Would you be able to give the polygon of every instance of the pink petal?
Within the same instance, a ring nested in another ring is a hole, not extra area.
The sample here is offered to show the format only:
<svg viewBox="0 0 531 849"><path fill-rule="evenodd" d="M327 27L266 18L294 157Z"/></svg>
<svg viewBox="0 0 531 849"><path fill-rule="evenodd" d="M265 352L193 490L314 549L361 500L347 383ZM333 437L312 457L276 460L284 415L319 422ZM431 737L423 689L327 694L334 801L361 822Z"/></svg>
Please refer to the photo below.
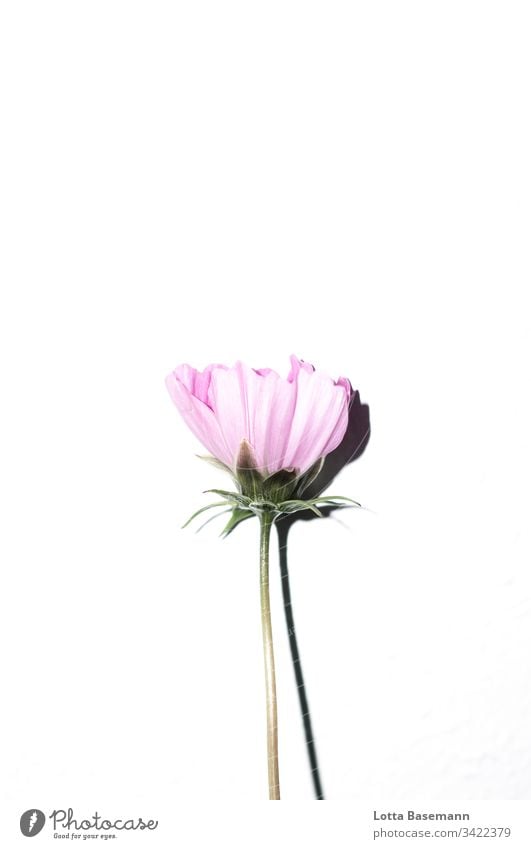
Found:
<svg viewBox="0 0 531 849"><path fill-rule="evenodd" d="M304 472L316 461L337 446L343 437L348 423L348 407L349 395L344 384L337 385L327 376L319 372L309 372L300 368L296 379L297 387L297 401L290 432L285 459L286 463Z"/></svg>
<svg viewBox="0 0 531 849"><path fill-rule="evenodd" d="M273 371L255 381L251 381L248 393L250 404L250 441L264 473L271 474L285 467L285 456L296 400L296 387L282 378Z"/></svg>
<svg viewBox="0 0 531 849"><path fill-rule="evenodd" d="M233 368L223 372L217 371L213 372L210 393L210 402L228 446L235 459L242 439L246 439L251 446L260 471L268 475L285 467L285 452L296 400L296 387L280 377L272 370L258 372L240 362Z"/></svg>
<svg viewBox="0 0 531 849"><path fill-rule="evenodd" d="M261 368L259 369L254 369L252 370L256 372L256 374L264 376L272 373L273 374L277 374L273 369L267 368Z"/></svg>
<svg viewBox="0 0 531 849"><path fill-rule="evenodd" d="M180 365L165 381L171 396L188 426L211 453L229 466L234 467L243 438L248 441L261 471L270 474L283 468L296 468L303 473L317 460L337 447L344 435L348 421L348 407L352 392L349 381L342 377L336 382L293 355L288 379L283 379L272 369L252 369L239 362L232 368L216 364L209 365L202 373L187 364Z"/></svg>
<svg viewBox="0 0 531 849"><path fill-rule="evenodd" d="M336 385L343 386L347 394L349 405L353 398L353 391L351 383L348 379L340 376L336 382Z"/></svg>
<svg viewBox="0 0 531 849"><path fill-rule="evenodd" d="M225 443L227 452L230 456L230 465L233 466L238 455L242 439L246 439L252 444L250 437L249 416L247 405L245 382L241 378L239 365L233 368L213 370L209 390L209 402L216 418ZM257 374L256 379L260 379Z"/></svg>
<svg viewBox="0 0 531 849"><path fill-rule="evenodd" d="M301 370L311 374L315 370L313 366L305 361L301 360L294 355L291 355L290 358L291 366L290 371L287 378L288 382L294 382L297 378L298 375Z"/></svg>
<svg viewBox="0 0 531 849"><path fill-rule="evenodd" d="M228 465L232 465L233 458L227 448L214 413L207 404L192 394L192 389L195 385L197 371L188 366L181 366L166 378L166 385L171 397L184 420L190 429L213 456L220 460ZM198 390L204 396L204 383L200 382Z"/></svg>
<svg viewBox="0 0 531 849"><path fill-rule="evenodd" d="M182 382L189 392L204 403L208 405L208 395L211 378L211 374L214 369L226 369L226 366L218 364L212 364L207 366L202 372L186 364L182 364L175 369L173 373L176 378Z"/></svg>

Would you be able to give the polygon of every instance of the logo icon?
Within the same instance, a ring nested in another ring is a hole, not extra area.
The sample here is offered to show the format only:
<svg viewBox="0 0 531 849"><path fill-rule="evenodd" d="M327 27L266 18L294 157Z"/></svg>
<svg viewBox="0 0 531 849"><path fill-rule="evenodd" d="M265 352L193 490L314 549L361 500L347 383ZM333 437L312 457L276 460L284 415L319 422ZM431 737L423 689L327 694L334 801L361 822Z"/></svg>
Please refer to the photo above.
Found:
<svg viewBox="0 0 531 849"><path fill-rule="evenodd" d="M23 813L20 819L20 827L22 834L28 837L32 837L38 834L44 826L46 818L44 813L38 809L30 809Z"/></svg>

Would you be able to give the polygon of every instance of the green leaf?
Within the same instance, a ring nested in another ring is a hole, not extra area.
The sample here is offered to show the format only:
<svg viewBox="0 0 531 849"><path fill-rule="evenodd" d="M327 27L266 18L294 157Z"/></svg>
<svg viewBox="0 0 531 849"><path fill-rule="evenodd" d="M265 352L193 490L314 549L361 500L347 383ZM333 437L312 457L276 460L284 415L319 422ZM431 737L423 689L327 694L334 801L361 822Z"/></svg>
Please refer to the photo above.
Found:
<svg viewBox="0 0 531 849"><path fill-rule="evenodd" d="M206 511L214 508L220 506L225 506L227 502L223 501L224 502L216 502L203 507L196 511L181 527L183 529L187 527L197 516Z"/></svg>
<svg viewBox="0 0 531 849"><path fill-rule="evenodd" d="M311 503L315 504L329 502L333 504L333 502L338 501L346 502L355 506L359 507L363 506L358 502L352 499L342 496L322 496L317 498L311 499Z"/></svg>
<svg viewBox="0 0 531 849"><path fill-rule="evenodd" d="M198 533L207 525L212 521L222 515L226 514L226 513L231 511L232 508L228 507L230 508L228 508L217 513L212 516L199 526L199 527L196 531L196 533Z"/></svg>
<svg viewBox="0 0 531 849"><path fill-rule="evenodd" d="M291 513L305 510L309 510L319 517L324 519L323 515L312 502L301 500L290 500L283 502L279 505L279 509L283 512L287 512Z"/></svg>
<svg viewBox="0 0 531 849"><path fill-rule="evenodd" d="M235 508L232 511L232 515L221 533L221 537L225 538L233 531L236 526L246 519L251 518L255 515L252 511Z"/></svg>
<svg viewBox="0 0 531 849"><path fill-rule="evenodd" d="M251 499L238 493L217 489L205 490L205 494L210 493L216 494L222 496L228 501L236 504L246 508L251 501Z"/></svg>

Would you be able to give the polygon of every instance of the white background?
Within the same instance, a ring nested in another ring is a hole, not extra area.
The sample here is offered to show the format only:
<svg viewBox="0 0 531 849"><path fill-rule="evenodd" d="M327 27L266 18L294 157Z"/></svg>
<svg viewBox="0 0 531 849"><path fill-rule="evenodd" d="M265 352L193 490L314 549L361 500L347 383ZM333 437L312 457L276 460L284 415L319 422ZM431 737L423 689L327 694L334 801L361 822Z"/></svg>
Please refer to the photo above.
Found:
<svg viewBox="0 0 531 849"><path fill-rule="evenodd" d="M528 309L530 204L529 29L525 4L512 3L284 3L5 3L1 20L2 388L2 770L6 798L21 812L32 804L94 808L102 797L131 799L131 815L149 814L134 800L159 793L182 802L256 800L267 797L256 525L249 522L225 542L213 523L198 535L179 525L206 500L201 491L226 481L193 456L201 447L186 429L164 388L164 377L176 364L244 361L285 371L292 351L334 375L347 375L371 408L372 438L363 458L342 473L333 490L359 500L369 509L294 527L290 545L293 603L326 794L330 800L405 799L526 799L531 792L531 686L529 313ZM274 563L272 587L279 687L281 781L284 801L313 799Z"/></svg>

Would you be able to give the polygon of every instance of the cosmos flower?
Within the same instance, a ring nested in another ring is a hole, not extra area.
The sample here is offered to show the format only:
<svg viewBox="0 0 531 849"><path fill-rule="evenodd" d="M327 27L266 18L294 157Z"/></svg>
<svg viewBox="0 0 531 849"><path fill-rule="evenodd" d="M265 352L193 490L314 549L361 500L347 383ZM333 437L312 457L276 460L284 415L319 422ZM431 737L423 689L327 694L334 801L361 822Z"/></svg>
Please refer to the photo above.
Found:
<svg viewBox="0 0 531 849"><path fill-rule="evenodd" d="M348 379L340 378L336 381L307 363L292 355L290 373L283 379L272 368L253 369L240 362L232 367L214 364L200 372L185 363L177 367L166 379L166 384L172 398L185 422L214 458L236 474L240 466L254 468L266 478L284 469L302 475L339 445L347 428L351 387Z"/></svg>
<svg viewBox="0 0 531 849"><path fill-rule="evenodd" d="M244 520L258 516L260 523L260 595L266 692L268 782L270 800L280 800L275 669L269 591L269 542L272 525L282 518L305 512L322 517L321 508L329 511L358 503L341 496L324 496L320 494L341 467L362 450L368 437L368 425L361 434L360 399L346 378L334 379L292 355L290 371L286 379L270 368L253 369L238 361L232 368L214 363L201 372L186 364L178 366L166 379L167 388L184 421L210 453L206 459L230 473L236 485L236 491L217 489L206 490L220 499L197 510L184 526L213 508L224 508L216 515L231 514L221 536L227 536Z"/></svg>

